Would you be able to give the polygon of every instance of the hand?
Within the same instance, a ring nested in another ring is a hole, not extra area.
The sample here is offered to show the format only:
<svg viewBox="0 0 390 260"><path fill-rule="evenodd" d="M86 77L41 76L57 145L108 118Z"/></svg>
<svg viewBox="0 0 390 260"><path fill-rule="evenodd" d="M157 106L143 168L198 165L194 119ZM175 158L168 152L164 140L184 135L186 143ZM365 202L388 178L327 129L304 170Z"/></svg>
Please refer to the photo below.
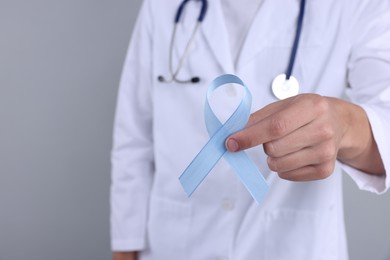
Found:
<svg viewBox="0 0 390 260"><path fill-rule="evenodd" d="M336 158L352 166L374 174L384 174L384 168L375 142L373 138L369 122L363 109L351 103L338 99L311 94L303 94L273 103L252 114L245 129L228 137L226 144L228 150L234 152L263 144L264 151L268 156L268 165L270 169L278 173L281 178L294 181L307 181L323 179L328 177L333 173Z"/></svg>
<svg viewBox="0 0 390 260"><path fill-rule="evenodd" d="M136 252L113 252L112 257L113 260L137 260L138 258L138 253Z"/></svg>

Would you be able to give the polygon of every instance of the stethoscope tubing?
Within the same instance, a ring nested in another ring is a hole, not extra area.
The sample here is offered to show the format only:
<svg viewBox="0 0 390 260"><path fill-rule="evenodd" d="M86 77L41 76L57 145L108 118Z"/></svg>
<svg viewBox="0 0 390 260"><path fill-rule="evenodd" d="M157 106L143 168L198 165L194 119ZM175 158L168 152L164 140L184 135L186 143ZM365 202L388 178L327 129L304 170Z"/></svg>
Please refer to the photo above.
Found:
<svg viewBox="0 0 390 260"><path fill-rule="evenodd" d="M189 39L186 45L185 49L183 53L179 59L178 65L176 69L173 68L173 53L174 45L176 37L176 33L178 24L182 16L183 11L186 5L190 0L184 0L179 6L175 16L174 25L169 50L169 62L170 78L166 79L162 76L158 76L158 80L161 82L168 83L175 82L183 84L188 83L198 83L201 79L198 77L193 77L187 80L178 79L178 75L180 71L183 66L185 60L188 55L190 48L194 41L200 26L204 19L206 15L208 7L208 0L196 0L202 2L200 12L198 17L197 22ZM292 48L288 65L285 75L286 75L286 81L290 80L294 67L301 37L305 13L306 0L301 0L296 31Z"/></svg>
<svg viewBox="0 0 390 260"><path fill-rule="evenodd" d="M305 1L307 0L301 0L300 5L300 9L298 19L298 24L297 24L295 36L293 45L287 70L286 73L286 80L289 80L292 74L296 58L297 53L299 48L299 45L300 37L302 33L303 24L305 11Z"/></svg>

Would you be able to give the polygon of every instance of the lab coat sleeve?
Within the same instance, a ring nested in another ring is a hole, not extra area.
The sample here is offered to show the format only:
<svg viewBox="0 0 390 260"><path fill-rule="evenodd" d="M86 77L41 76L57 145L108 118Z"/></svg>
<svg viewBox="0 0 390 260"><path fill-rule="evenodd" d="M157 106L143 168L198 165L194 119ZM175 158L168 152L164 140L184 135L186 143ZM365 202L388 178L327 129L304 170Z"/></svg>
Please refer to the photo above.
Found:
<svg viewBox="0 0 390 260"><path fill-rule="evenodd" d="M152 68L151 64L152 50L152 25L149 0L145 0L142 6L135 26L123 69L118 93L113 135L113 146L111 156L111 214L110 218L111 228L111 247L113 251L138 251L145 248L146 225L149 200L154 168L152 129Z"/></svg>
<svg viewBox="0 0 390 260"><path fill-rule="evenodd" d="M378 194L382 194L389 188L390 182L388 175L390 171L390 60L390 1L376 0L367 0L363 1L353 1L358 3L356 9L352 10L351 40L352 52L349 60L348 77L350 88L348 92L351 101L361 106L365 111L368 117L386 172L385 176L373 176L343 164L341 165L344 169L352 178L356 183L360 189L370 191Z"/></svg>

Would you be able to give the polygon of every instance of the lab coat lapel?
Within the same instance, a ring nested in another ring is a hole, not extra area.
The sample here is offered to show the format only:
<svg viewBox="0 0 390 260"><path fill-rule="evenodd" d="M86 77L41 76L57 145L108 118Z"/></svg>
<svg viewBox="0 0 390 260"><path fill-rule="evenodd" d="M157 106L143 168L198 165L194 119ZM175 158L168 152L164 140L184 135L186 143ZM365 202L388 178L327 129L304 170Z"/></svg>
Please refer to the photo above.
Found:
<svg viewBox="0 0 390 260"><path fill-rule="evenodd" d="M237 69L240 69L253 59L262 51L264 51L266 47L270 47L291 46L294 38L296 28L296 24L299 11L299 1L295 0L278 0L268 1L264 0L250 28L237 63ZM310 0L306 7L306 19L310 18L309 17L310 6L318 0ZM308 31L304 29L303 36ZM301 39L300 47L302 45L303 38ZM279 16L278 20L273 16Z"/></svg>
<svg viewBox="0 0 390 260"><path fill-rule="evenodd" d="M275 19L271 19L272 14L269 4L274 5L273 1L263 1L250 27L242 47L240 54L237 61L237 70L239 69L252 60L257 54L263 50L266 45L267 37L267 30L273 26L269 23Z"/></svg>
<svg viewBox="0 0 390 260"><path fill-rule="evenodd" d="M224 19L220 0L207 1L209 2L208 10L202 25L201 30L207 44L221 68L224 73L234 73L234 65L232 55L230 49L228 34L226 26Z"/></svg>

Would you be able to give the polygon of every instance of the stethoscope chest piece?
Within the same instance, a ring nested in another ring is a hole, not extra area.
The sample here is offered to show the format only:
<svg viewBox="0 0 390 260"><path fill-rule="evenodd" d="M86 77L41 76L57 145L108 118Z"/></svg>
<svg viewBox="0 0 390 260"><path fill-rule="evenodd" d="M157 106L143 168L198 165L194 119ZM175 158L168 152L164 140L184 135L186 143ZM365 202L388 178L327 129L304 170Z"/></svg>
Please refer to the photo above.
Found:
<svg viewBox="0 0 390 260"><path fill-rule="evenodd" d="M290 97L295 96L299 93L299 83L296 78L292 76L291 75L289 79L286 78L286 74L283 74L279 75L273 80L272 85L272 91L276 98L280 100L282 100Z"/></svg>

